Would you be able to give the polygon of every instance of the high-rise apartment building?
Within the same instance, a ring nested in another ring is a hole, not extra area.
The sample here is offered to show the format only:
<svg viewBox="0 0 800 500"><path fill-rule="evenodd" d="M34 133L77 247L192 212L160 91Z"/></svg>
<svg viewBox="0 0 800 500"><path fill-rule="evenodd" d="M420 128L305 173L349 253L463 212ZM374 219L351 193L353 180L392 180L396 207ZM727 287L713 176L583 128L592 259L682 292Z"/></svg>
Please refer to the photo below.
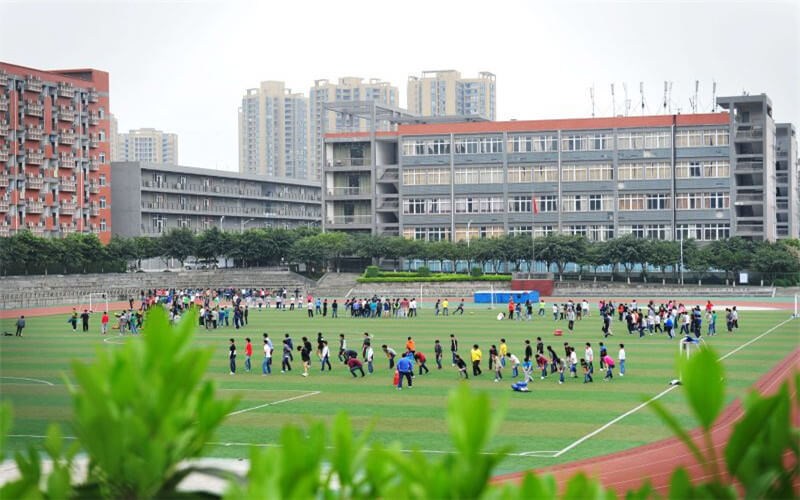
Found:
<svg viewBox="0 0 800 500"><path fill-rule="evenodd" d="M367 120L355 116L338 113L324 111L324 106L330 102L365 101L376 101L394 107L399 107L399 95L397 87L379 79L369 79L366 83L362 78L354 77L345 77L339 79L336 84L324 79L315 81L314 86L310 89L309 100L310 124L310 151L312 179L320 180L323 161L323 145L324 133L366 131L368 126ZM387 121L377 124L377 130L389 130L390 125Z"/></svg>
<svg viewBox="0 0 800 500"><path fill-rule="evenodd" d="M111 233L111 195L109 109L109 73L92 69L81 69L46 71L0 62L0 236L6 236L28 229L39 236L61 236L77 232L97 234L102 241L109 241Z"/></svg>
<svg viewBox="0 0 800 500"><path fill-rule="evenodd" d="M111 137L114 142L112 147L113 161L128 162L139 161L149 163L178 165L178 138L177 134L165 132L151 128L132 129L127 133L117 134ZM113 128L117 129L116 119L113 119Z"/></svg>
<svg viewBox="0 0 800 500"><path fill-rule="evenodd" d="M695 114L495 122L485 121L400 122L396 130L374 134L342 133L326 134L323 192L323 229L398 235L416 239L456 241L507 234L575 234L597 241L627 234L640 238L668 240L691 239L703 242L738 236L753 240L771 240L797 235L798 179L797 152L793 126L773 123L771 100L765 94L717 98L726 112Z"/></svg>
<svg viewBox="0 0 800 500"><path fill-rule="evenodd" d="M293 93L281 81L263 81L258 88L248 89L242 100L242 104L239 110L239 172L302 180L309 179L308 150L308 100L302 93Z"/></svg>
<svg viewBox="0 0 800 500"><path fill-rule="evenodd" d="M496 76L488 72L480 72L477 78L462 78L460 72L453 70L438 70L434 71L424 71L420 77L413 76L409 77L407 85L407 107L410 112L422 116L451 116L455 115L472 116L480 116L489 120L496 120Z"/></svg>

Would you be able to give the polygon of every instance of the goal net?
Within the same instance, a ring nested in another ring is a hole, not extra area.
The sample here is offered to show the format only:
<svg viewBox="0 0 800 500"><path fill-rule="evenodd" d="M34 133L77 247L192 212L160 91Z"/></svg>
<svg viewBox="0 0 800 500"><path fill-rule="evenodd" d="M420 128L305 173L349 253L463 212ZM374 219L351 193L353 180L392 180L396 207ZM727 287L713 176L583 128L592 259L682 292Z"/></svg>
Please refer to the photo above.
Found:
<svg viewBox="0 0 800 500"><path fill-rule="evenodd" d="M88 311L93 312L98 311L109 312L109 303L107 293L103 292L97 292L85 295L85 305L88 305Z"/></svg>

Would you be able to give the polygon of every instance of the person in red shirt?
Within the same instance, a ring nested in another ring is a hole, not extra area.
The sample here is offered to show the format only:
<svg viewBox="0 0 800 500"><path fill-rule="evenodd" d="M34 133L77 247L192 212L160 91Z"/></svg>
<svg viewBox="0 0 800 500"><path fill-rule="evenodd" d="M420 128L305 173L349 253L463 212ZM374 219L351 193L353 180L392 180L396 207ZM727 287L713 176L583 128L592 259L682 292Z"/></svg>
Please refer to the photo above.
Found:
<svg viewBox="0 0 800 500"><path fill-rule="evenodd" d="M101 320L101 332L103 335L107 334L108 327L109 317L107 312L104 312L102 317Z"/></svg>
<svg viewBox="0 0 800 500"><path fill-rule="evenodd" d="M430 372L426 365L426 358L423 353L419 352L415 352L414 355L415 360L416 360L419 365L419 375L423 375L423 369L425 370L425 374L426 373Z"/></svg>
<svg viewBox="0 0 800 500"><path fill-rule="evenodd" d="M508 319L513 319L515 305L513 299L509 298L508 309Z"/></svg>
<svg viewBox="0 0 800 500"><path fill-rule="evenodd" d="M245 352L246 356L245 361L245 368L246 372L251 372L251 358L253 350L250 338L246 338L246 343Z"/></svg>
<svg viewBox="0 0 800 500"><path fill-rule="evenodd" d="M708 300L706 306L706 312L710 314L713 308L713 305L710 300Z"/></svg>
<svg viewBox="0 0 800 500"><path fill-rule="evenodd" d="M363 369L362 362L355 357L350 357L346 362L348 366L353 377L357 378L356 371L360 371L361 377L365 377L365 373Z"/></svg>

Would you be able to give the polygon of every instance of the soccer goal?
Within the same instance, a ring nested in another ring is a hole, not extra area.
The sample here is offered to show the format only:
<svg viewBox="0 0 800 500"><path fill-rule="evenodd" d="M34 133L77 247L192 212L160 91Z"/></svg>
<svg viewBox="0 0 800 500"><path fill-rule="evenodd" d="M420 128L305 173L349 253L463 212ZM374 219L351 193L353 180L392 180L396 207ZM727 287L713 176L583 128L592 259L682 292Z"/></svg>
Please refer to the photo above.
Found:
<svg viewBox="0 0 800 500"><path fill-rule="evenodd" d="M680 340L678 344L679 354L680 358L690 358L692 354L705 347L705 342L702 338L694 338L688 335ZM681 385L681 378L671 380L670 385Z"/></svg>
<svg viewBox="0 0 800 500"><path fill-rule="evenodd" d="M799 311L800 303L800 295L796 294L794 296L794 301L793 318L800 318L800 309Z"/></svg>
<svg viewBox="0 0 800 500"><path fill-rule="evenodd" d="M109 303L107 293L101 292L94 293L86 294L86 303L88 303L88 309L90 312L94 312L96 307L100 311L109 312Z"/></svg>

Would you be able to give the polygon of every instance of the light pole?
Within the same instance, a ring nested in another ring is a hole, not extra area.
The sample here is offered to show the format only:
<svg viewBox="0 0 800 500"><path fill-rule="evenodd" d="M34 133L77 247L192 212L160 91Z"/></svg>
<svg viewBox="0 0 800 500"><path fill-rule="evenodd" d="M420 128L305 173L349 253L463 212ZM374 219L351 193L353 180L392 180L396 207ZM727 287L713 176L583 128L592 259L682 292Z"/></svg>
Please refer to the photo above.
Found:
<svg viewBox="0 0 800 500"><path fill-rule="evenodd" d="M684 263L683 239L682 237L681 237L679 241L680 243L680 284L683 285L684 283L683 273Z"/></svg>
<svg viewBox="0 0 800 500"><path fill-rule="evenodd" d="M242 220L240 223L240 234L243 234L244 230L244 226L248 223L256 219L250 218L252 219Z"/></svg>
<svg viewBox="0 0 800 500"><path fill-rule="evenodd" d="M225 215L222 215L220 218L220 231L224 231L223 223L225 218Z"/></svg>
<svg viewBox="0 0 800 500"><path fill-rule="evenodd" d="M469 249L470 243L470 228L473 221L471 220L469 220L467 224L467 235L466 233L467 246Z"/></svg>

